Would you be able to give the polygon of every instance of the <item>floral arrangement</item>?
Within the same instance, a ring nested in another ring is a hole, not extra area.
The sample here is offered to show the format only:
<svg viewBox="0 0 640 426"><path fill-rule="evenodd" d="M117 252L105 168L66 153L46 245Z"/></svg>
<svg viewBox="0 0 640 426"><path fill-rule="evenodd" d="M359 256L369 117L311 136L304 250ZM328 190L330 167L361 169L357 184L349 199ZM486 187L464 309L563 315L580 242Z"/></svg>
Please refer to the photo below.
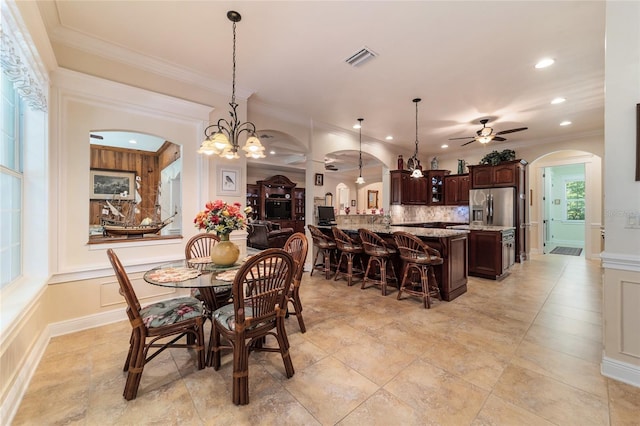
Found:
<svg viewBox="0 0 640 426"><path fill-rule="evenodd" d="M346 215L348 215L350 212L350 207L345 207L345 208L344 210Z"/></svg>
<svg viewBox="0 0 640 426"><path fill-rule="evenodd" d="M241 208L241 204L237 202L232 204L229 204L221 200L215 201L206 203L205 210L198 213L194 220L195 227L201 230L205 230L208 232L214 231L218 236L228 236L234 230L240 230L245 228L245 217ZM251 207L247 207L243 210L245 214L252 211Z"/></svg>

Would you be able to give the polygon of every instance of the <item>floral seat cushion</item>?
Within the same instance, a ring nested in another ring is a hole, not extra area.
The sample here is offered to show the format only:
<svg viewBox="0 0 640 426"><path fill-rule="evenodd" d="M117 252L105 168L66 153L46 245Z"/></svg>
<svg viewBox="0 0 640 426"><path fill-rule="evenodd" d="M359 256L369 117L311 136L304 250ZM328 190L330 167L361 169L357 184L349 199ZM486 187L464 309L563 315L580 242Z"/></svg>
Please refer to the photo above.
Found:
<svg viewBox="0 0 640 426"><path fill-rule="evenodd" d="M140 313L144 323L149 328L158 327L173 324L203 315L203 310L202 303L197 299L190 297L182 297L151 304L141 309Z"/></svg>
<svg viewBox="0 0 640 426"><path fill-rule="evenodd" d="M220 308L213 313L213 318L220 324L224 327L229 330L235 330L235 313L233 304L229 304ZM250 317L254 314L251 306L245 306L245 317Z"/></svg>

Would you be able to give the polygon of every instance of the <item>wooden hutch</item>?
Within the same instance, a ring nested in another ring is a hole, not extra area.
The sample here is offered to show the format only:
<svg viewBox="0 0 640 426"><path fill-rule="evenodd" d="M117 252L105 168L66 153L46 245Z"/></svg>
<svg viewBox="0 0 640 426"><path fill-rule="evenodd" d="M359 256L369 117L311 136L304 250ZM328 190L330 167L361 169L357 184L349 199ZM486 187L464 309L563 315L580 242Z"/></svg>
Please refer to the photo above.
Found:
<svg viewBox="0 0 640 426"><path fill-rule="evenodd" d="M267 220L279 224L281 228L292 228L297 232L304 232L305 222L305 188L296 188L296 184L285 176L281 175L276 175L264 180L259 181L255 184L247 184L247 206L251 206L254 210L253 219L260 220Z"/></svg>

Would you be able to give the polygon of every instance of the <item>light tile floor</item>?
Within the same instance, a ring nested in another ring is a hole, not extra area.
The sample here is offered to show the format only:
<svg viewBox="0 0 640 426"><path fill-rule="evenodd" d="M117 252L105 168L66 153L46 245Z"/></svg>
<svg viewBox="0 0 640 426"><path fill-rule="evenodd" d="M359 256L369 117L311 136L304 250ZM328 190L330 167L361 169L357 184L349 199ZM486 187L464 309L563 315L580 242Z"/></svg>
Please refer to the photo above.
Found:
<svg viewBox="0 0 640 426"><path fill-rule="evenodd" d="M286 380L281 357L272 353L253 353L250 358L250 405L241 407L231 404L231 356L223 357L223 367L217 372L210 368L197 371L192 352L175 349L152 361L144 371L137 399L129 402L122 398L125 376L121 369L126 355L130 328L126 321L52 339L14 419L13 425L76 424L85 425L136 424L237 425L247 424L336 425L396 425L427 424L460 425L640 425L640 389L601 376L601 272L599 262L573 256L545 255L515 266L510 276L500 282L470 278L468 292L452 302L437 302L427 311L417 299L409 298L397 302L395 290L384 298L375 287L360 291L359 284L348 288L345 281L325 281L320 273L303 277L302 294L307 332L301 335L295 316L287 319L295 376Z"/></svg>

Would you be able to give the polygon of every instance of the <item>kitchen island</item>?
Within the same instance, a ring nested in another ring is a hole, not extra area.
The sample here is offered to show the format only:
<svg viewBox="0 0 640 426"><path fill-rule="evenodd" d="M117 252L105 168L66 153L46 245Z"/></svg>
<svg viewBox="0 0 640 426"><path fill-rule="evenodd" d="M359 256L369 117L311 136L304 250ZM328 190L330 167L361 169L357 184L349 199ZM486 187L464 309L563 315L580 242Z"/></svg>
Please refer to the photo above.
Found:
<svg viewBox="0 0 640 426"><path fill-rule="evenodd" d="M472 225L455 226L448 229L469 230L469 255L468 266L470 275L485 278L496 280L504 278L509 272L515 261L515 238L516 228L512 226L478 225L470 224Z"/></svg>
<svg viewBox="0 0 640 426"><path fill-rule="evenodd" d="M467 237L469 231L448 229L376 225L362 225L361 227L377 234L388 241L392 241L394 232L400 231L409 233L420 238L431 247L439 251L444 261L442 265L434 268L440 290L443 300L450 301L454 299L467 291L468 264L467 251L468 244ZM358 231L357 227L346 225L341 225L337 227L348 234L356 235ZM318 227L329 234L331 234L330 227ZM401 274L401 270L396 270L397 274Z"/></svg>

